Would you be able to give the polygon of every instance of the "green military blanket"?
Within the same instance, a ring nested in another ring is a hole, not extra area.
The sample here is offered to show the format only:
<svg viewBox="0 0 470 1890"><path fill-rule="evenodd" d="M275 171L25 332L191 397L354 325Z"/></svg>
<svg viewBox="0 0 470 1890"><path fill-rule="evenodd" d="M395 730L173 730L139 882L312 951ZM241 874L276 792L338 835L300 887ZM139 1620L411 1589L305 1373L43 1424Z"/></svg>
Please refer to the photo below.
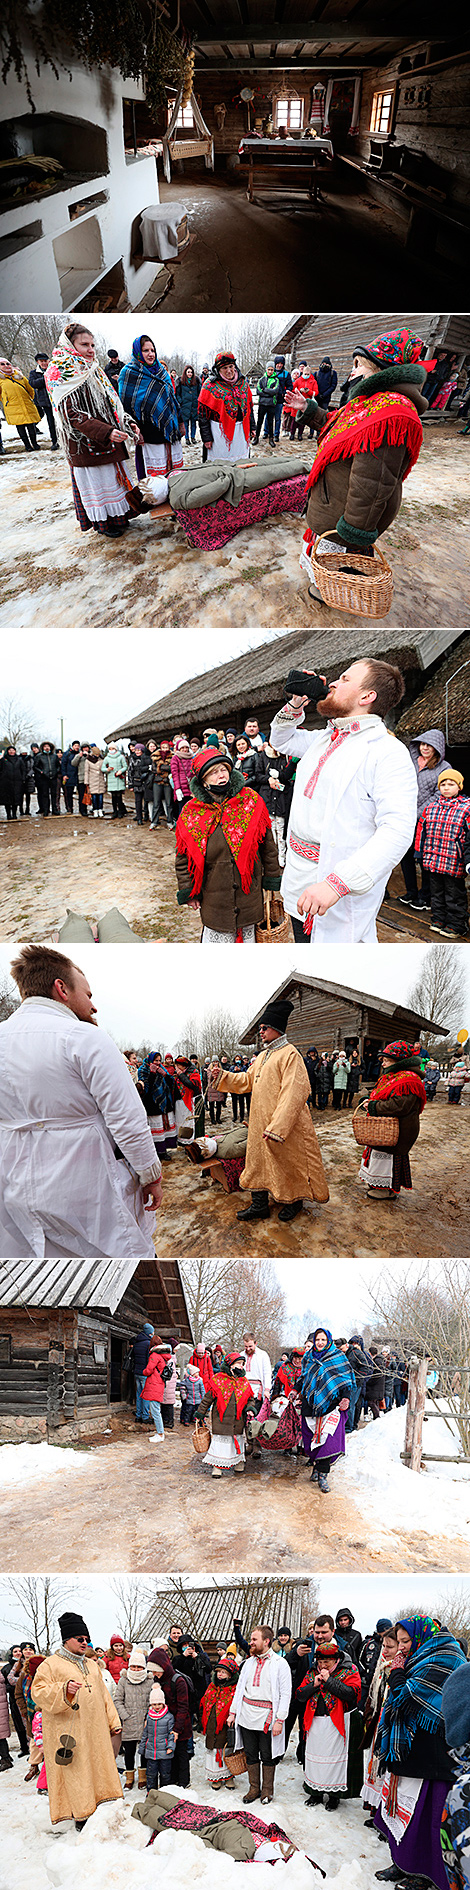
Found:
<svg viewBox="0 0 470 1890"><path fill-rule="evenodd" d="M222 498L235 509L240 505L246 494L289 479L308 475L309 467L292 455L287 457L278 456L272 461L263 460L242 465L219 461L193 467L169 476L169 502L176 512L215 505Z"/></svg>

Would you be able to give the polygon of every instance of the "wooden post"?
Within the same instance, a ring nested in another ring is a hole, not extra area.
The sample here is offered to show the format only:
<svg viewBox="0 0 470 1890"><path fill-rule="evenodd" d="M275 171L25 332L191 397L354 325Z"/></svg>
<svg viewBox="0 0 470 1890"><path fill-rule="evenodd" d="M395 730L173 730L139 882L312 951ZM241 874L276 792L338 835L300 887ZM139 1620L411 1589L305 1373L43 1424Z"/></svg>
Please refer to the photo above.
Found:
<svg viewBox="0 0 470 1890"><path fill-rule="evenodd" d="M410 1361L409 1372L409 1379L405 1434L404 1456L409 1466L414 1433L414 1424L416 1404L416 1392L419 1360L414 1356Z"/></svg>
<svg viewBox="0 0 470 1890"><path fill-rule="evenodd" d="M419 1363L416 1376L416 1397L413 1435L411 1444L410 1463L410 1470L417 1472L421 1471L423 1443L423 1424L426 1396L427 1360L423 1359Z"/></svg>

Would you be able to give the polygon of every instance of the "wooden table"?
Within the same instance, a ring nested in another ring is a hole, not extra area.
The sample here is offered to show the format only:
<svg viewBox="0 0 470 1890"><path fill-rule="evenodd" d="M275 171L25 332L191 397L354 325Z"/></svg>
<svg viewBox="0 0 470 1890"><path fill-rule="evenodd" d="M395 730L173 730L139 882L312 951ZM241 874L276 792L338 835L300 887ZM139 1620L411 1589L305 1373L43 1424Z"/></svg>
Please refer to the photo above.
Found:
<svg viewBox="0 0 470 1890"><path fill-rule="evenodd" d="M269 179L274 189L281 190L280 172L294 184L294 176L302 181L306 193L311 200L318 188L320 167L315 160L320 154L330 160L334 157L333 146L329 138L279 140L278 139L242 137L239 147L240 162L249 166L247 197L253 203L255 183L257 187L262 178ZM264 190L269 189L269 184L264 181Z"/></svg>

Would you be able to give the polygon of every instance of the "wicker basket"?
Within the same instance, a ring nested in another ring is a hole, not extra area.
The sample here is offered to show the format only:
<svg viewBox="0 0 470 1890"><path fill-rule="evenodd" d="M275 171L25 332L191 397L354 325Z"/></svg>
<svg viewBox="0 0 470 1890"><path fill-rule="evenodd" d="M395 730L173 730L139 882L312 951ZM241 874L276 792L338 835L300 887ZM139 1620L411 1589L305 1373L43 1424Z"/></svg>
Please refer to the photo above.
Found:
<svg viewBox="0 0 470 1890"><path fill-rule="evenodd" d="M354 615L374 618L386 616L390 609L393 593L393 573L378 545L374 547L373 559L354 552L354 570L351 569L350 556L339 547L333 552L323 555L318 555L320 545L336 534L328 532L318 539L312 549L310 560L313 579L322 598L329 606L347 611Z"/></svg>
<svg viewBox="0 0 470 1890"><path fill-rule="evenodd" d="M209 1449L211 1441L211 1431L204 1421L201 1421L195 1428L192 1434L193 1447L197 1454L205 1455Z"/></svg>
<svg viewBox="0 0 470 1890"><path fill-rule="evenodd" d="M238 1751L230 1750L226 1747L224 1751L224 1758L226 1767L232 1777L240 1776L247 1771L247 1763L243 1747Z"/></svg>
<svg viewBox="0 0 470 1890"><path fill-rule="evenodd" d="M399 1121L397 1117L372 1117L362 1111L367 1111L367 1099L354 1112L352 1118L352 1128L357 1143L361 1146L369 1146L375 1148L392 1148L397 1144L399 1135Z"/></svg>
<svg viewBox="0 0 470 1890"><path fill-rule="evenodd" d="M264 920L255 927L255 942L269 945L288 942L292 942L293 935L290 916L286 913L280 893L264 892Z"/></svg>

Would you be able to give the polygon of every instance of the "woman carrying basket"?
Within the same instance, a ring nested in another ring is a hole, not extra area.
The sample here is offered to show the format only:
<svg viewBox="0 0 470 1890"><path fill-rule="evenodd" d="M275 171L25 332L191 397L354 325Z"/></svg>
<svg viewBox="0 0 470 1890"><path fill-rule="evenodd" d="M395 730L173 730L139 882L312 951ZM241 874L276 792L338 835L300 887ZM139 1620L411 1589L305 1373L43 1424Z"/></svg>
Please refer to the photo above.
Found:
<svg viewBox="0 0 470 1890"><path fill-rule="evenodd" d="M289 398L307 425L319 428L318 448L308 480L307 526L301 563L306 570L315 539L328 531L332 550L339 547L350 555L354 567L354 553L372 557L375 541L393 524L402 503L402 485L418 459L423 437L420 415L429 405L422 391L427 369L421 358L425 347L419 336L405 328L382 335L355 350L349 380L350 397L344 408L331 410L322 408L314 398L306 401L299 391ZM308 587L312 600L323 601L315 585Z"/></svg>
<svg viewBox="0 0 470 1890"><path fill-rule="evenodd" d="M179 904L197 903L201 911L203 944L255 943L255 925L263 920L263 892L280 888L281 873L269 816L263 799L232 766L231 759L212 748L201 749L194 757L190 799L183 807L176 826L176 868Z"/></svg>
<svg viewBox="0 0 470 1890"><path fill-rule="evenodd" d="M409 1151L419 1137L420 1117L426 1101L426 1093L420 1072L421 1051L399 1040L386 1046L383 1057L382 1072L368 1102L367 1115L373 1118L398 1118L398 1140L391 1146L365 1146L359 1176L367 1187L367 1198L373 1201L387 1200L396 1201L402 1187L411 1190L412 1184L409 1157Z"/></svg>

